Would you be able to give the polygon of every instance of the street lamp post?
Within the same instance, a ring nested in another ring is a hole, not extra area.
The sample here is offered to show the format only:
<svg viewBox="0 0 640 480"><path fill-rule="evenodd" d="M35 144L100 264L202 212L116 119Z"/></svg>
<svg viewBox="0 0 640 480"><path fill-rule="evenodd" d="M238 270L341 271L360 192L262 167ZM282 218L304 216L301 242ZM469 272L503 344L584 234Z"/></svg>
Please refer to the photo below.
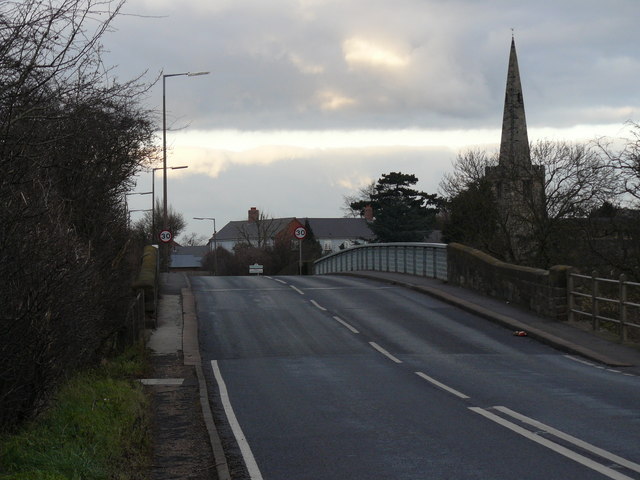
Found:
<svg viewBox="0 0 640 480"><path fill-rule="evenodd" d="M163 128L163 228L168 230L167 199L167 162L166 139L166 78L180 76L197 76L209 74L211 72L184 72L186 73L164 74L162 76L162 88ZM164 249L165 257L165 261L168 261L167 248Z"/></svg>
<svg viewBox="0 0 640 480"><path fill-rule="evenodd" d="M155 171L164 169L164 167L157 167L152 169L152 231L151 229L152 244L157 240L155 236L155 177ZM185 169L189 166L177 166L175 167L168 167L166 168L172 170L181 169Z"/></svg>
<svg viewBox="0 0 640 480"><path fill-rule="evenodd" d="M145 212L152 211L149 209L133 209L128 211L128 223L130 227L131 219L131 213L136 212Z"/></svg>
<svg viewBox="0 0 640 480"><path fill-rule="evenodd" d="M130 219L129 211L128 206L128 201L127 197L131 195L145 195L152 194L152 192L128 192L130 193L125 193L125 203L124 201L125 207L125 214L126 212L128 218ZM130 225L130 221L128 221L127 226L128 228Z"/></svg>
<svg viewBox="0 0 640 480"><path fill-rule="evenodd" d="M213 222L214 231L213 236L213 242L214 248L213 246L214 260L214 275L217 275L217 238L216 223L216 219L212 217L193 217L194 219L199 220L212 220Z"/></svg>

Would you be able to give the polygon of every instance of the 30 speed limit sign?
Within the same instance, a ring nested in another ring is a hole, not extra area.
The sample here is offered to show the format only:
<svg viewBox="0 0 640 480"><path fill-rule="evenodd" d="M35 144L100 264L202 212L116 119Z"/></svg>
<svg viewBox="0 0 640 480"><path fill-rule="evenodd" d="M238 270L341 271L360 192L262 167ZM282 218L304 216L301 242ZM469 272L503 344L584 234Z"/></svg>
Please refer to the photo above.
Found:
<svg viewBox="0 0 640 480"><path fill-rule="evenodd" d="M303 227L299 227L295 229L294 235L296 238L301 240L305 238L307 233L305 228Z"/></svg>
<svg viewBox="0 0 640 480"><path fill-rule="evenodd" d="M159 235L159 237L160 241L164 243L168 243L171 241L172 237L172 235L170 231L168 230L162 230Z"/></svg>

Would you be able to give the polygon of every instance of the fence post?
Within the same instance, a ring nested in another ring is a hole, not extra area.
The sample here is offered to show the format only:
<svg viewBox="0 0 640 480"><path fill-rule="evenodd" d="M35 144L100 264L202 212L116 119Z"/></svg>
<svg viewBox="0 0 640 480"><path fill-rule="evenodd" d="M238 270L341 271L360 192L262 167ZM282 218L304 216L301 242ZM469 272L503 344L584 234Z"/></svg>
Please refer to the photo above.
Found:
<svg viewBox="0 0 640 480"><path fill-rule="evenodd" d="M620 298L619 329L620 338L621 342L627 342L627 328L626 324L627 316L627 308L626 304L627 300L627 294L626 275L621 273L620 278L620 291L619 298Z"/></svg>
<svg viewBox="0 0 640 480"><path fill-rule="evenodd" d="M432 267L433 279L437 278L437 250L434 246L432 249L432 263L433 261Z"/></svg>
<svg viewBox="0 0 640 480"><path fill-rule="evenodd" d="M567 286L568 314L568 318L569 322L574 321L575 317L575 312L574 314L575 306L575 302L573 293L574 291L574 279L573 274L570 269L567 273Z"/></svg>
<svg viewBox="0 0 640 480"><path fill-rule="evenodd" d="M598 297L599 293L597 277L597 273L594 269L592 272L592 329L595 331L599 330L599 318L598 320L599 312Z"/></svg>

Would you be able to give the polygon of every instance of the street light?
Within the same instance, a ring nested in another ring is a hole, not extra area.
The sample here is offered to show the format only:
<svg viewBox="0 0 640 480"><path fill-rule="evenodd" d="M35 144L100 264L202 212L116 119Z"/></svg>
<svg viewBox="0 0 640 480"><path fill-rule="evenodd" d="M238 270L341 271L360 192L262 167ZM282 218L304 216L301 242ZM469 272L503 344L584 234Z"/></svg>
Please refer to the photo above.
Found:
<svg viewBox="0 0 640 480"><path fill-rule="evenodd" d="M136 212L147 212L152 210L150 209L133 209L128 211L128 224L130 227L131 221L131 213Z"/></svg>
<svg viewBox="0 0 640 480"><path fill-rule="evenodd" d="M152 194L152 192L128 192L130 193L125 193L125 203L124 201L125 209L125 213L129 212L128 206L128 202L127 197L131 195L145 195ZM129 225L130 221L129 223L126 225Z"/></svg>
<svg viewBox="0 0 640 480"><path fill-rule="evenodd" d="M214 259L214 275L217 275L217 242L216 219L212 217L193 217L194 219L199 220L212 220L213 222L214 231L213 236L213 241L214 249L213 247Z"/></svg>
<svg viewBox="0 0 640 480"><path fill-rule="evenodd" d="M153 244L155 240L155 171L160 170L164 170L164 167L157 167L152 169L152 227L151 233L152 239ZM167 167L167 169L175 170L178 169L185 169L189 166L177 166L175 167Z"/></svg>
<svg viewBox="0 0 640 480"><path fill-rule="evenodd" d="M209 74L211 72L184 72L186 73L164 74L162 76L162 91L163 99L162 97L163 117L163 228L168 230L167 201L167 163L166 140L166 78L180 76L197 76ZM166 259L167 251L165 247L165 261Z"/></svg>

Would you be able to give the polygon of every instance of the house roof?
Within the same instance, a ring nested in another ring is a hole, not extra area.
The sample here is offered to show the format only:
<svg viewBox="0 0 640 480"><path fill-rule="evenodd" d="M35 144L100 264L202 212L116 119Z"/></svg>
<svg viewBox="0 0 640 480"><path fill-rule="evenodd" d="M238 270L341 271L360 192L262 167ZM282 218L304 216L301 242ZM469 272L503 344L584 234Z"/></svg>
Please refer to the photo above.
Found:
<svg viewBox="0 0 640 480"><path fill-rule="evenodd" d="M367 221L363 218L300 218L299 221L304 225L307 220L311 229L315 237L324 239L331 238L360 239L372 240L376 237L371 230Z"/></svg>
<svg viewBox="0 0 640 480"><path fill-rule="evenodd" d="M216 241L239 241L244 240L248 237L250 239L258 239L258 225L261 225L269 233L268 237L272 238L279 232L285 228L295 218L289 217L290 218L267 219L256 222L250 222L246 220L242 221L232 221L226 224L221 230L216 233Z"/></svg>
<svg viewBox="0 0 640 480"><path fill-rule="evenodd" d="M359 239L372 240L376 237L370 229L367 221L362 218L326 218L289 217L273 219L262 220L262 225L269 230L270 239L283 230L295 220L304 226L307 221L315 237L321 239L335 238L340 239ZM229 241L240 241L246 238L253 239L258 238L258 224L250 221L232 221L228 223L215 235L218 242ZM270 222L267 226L265 222Z"/></svg>

